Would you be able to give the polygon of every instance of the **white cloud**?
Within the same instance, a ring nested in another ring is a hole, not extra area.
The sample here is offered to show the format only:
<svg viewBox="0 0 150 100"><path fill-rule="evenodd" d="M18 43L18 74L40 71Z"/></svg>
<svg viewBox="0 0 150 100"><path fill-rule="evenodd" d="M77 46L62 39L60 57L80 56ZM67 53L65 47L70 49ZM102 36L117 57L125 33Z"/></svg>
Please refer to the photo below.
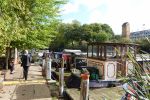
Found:
<svg viewBox="0 0 150 100"><path fill-rule="evenodd" d="M74 0L69 2L65 5L64 5L62 9L64 11L61 13L65 14L74 13L72 12L76 12L81 9L79 9L80 6L84 6L89 10L95 9L96 8L100 6L102 4L98 2L100 2L100 0L88 0L90 1L84 0Z"/></svg>
<svg viewBox="0 0 150 100"><path fill-rule="evenodd" d="M91 11L89 18L89 22L97 22L106 23L110 25L112 27L116 34L121 34L121 26L124 22L128 21L130 24L131 31L135 31L144 29L143 28L142 25L145 24L145 29L146 29L150 28L150 15L147 10L150 9L150 5L149 7L150 2L147 0L116 0L112 2L108 1L110 0L106 0L102 3L106 5L107 5L107 12L103 13L104 12L100 10L102 9L96 9L95 11Z"/></svg>
<svg viewBox="0 0 150 100"><path fill-rule="evenodd" d="M89 17L89 21L87 23L100 22L102 20L100 19L102 15L101 14L98 10L96 10L92 12Z"/></svg>
<svg viewBox="0 0 150 100"><path fill-rule="evenodd" d="M77 3L83 6L87 7L88 10L92 10L102 5L103 4L103 0L77 0L75 1L80 3Z"/></svg>
<svg viewBox="0 0 150 100"><path fill-rule="evenodd" d="M67 3L67 4L63 6L62 10L62 14L67 14L77 12L79 10L79 6L78 3L72 2L71 2Z"/></svg>
<svg viewBox="0 0 150 100"><path fill-rule="evenodd" d="M65 23L73 23L71 22L75 19L72 18L70 18L63 21Z"/></svg>
<svg viewBox="0 0 150 100"><path fill-rule="evenodd" d="M79 9L81 6L86 7L86 8L89 12L87 16L81 16L82 17L88 17L88 19L87 23L97 22L100 23L106 23L110 25L113 29L116 34L121 34L122 27L121 29L121 27L124 22L128 22L130 23L130 27L131 31L135 31L145 29L150 29L150 16L149 12L150 6L150 0L73 0L75 1L71 3L65 8L69 10L68 11L66 10L68 13L73 12L82 12L80 13L84 12L79 10L81 9ZM79 17L81 15L79 13L78 15ZM145 26L142 25L145 24ZM105 8L102 7L104 6Z"/></svg>

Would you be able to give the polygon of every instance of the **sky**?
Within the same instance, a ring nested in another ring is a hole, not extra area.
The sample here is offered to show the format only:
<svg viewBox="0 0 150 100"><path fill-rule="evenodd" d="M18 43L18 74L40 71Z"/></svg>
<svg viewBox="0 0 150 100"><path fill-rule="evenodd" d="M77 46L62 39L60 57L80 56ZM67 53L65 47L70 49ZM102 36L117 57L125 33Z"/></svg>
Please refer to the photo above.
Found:
<svg viewBox="0 0 150 100"><path fill-rule="evenodd" d="M129 22L130 26L130 31L132 32L139 31L147 29L150 29L150 12L149 14L150 6L150 0L69 0L67 4L66 4L60 9L62 10L61 15L62 15L61 18L64 23L71 23L73 19L74 20L77 20L83 24L97 23L108 24L113 30L116 35L120 35L122 32L122 24L125 22Z"/></svg>

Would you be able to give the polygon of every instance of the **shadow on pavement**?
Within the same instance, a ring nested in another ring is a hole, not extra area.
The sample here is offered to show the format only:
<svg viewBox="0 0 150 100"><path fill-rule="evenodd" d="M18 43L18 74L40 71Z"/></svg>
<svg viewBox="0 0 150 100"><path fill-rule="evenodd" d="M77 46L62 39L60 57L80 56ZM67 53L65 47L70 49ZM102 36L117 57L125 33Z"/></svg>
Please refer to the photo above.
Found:
<svg viewBox="0 0 150 100"><path fill-rule="evenodd" d="M54 83L50 83L52 84L48 84L48 87L51 92L50 93L51 97L55 98L59 96L59 87Z"/></svg>
<svg viewBox="0 0 150 100"><path fill-rule="evenodd" d="M13 96L13 99L11 100L23 100L38 99L47 98L51 98L51 93L47 85L48 84L29 84L27 85L20 85L17 87L16 88L15 92Z"/></svg>

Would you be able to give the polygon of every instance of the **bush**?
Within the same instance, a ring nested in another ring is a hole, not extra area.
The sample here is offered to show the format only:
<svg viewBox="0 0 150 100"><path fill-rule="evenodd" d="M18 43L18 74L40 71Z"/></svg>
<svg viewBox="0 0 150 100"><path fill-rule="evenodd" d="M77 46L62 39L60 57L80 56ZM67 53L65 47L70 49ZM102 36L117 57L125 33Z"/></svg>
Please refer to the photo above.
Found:
<svg viewBox="0 0 150 100"><path fill-rule="evenodd" d="M149 100L150 98L150 83L149 85L150 81L150 62L145 55L140 55L140 58L143 60L141 61L145 63L144 64L137 62L137 61L133 55L131 55L133 54L129 52L127 53L129 58L132 62L133 63L134 71L132 71L132 75L129 75L125 81L128 85L129 86L135 91L134 96L131 92L130 96L131 95L135 97L139 100ZM150 57L150 54L147 53L146 55ZM149 44L150 46L150 43Z"/></svg>

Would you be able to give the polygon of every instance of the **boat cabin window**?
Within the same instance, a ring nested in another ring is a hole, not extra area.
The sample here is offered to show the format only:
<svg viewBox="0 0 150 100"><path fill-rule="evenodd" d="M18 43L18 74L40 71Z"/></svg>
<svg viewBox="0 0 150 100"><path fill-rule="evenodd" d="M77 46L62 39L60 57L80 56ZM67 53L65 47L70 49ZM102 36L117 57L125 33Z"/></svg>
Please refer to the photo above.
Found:
<svg viewBox="0 0 150 100"><path fill-rule="evenodd" d="M106 50L107 56L108 58L112 58L116 56L116 51L114 47L112 46L106 46Z"/></svg>
<svg viewBox="0 0 150 100"><path fill-rule="evenodd" d="M92 51L93 53L92 49L93 51L92 47L93 48L91 44L89 47L88 45L88 57L92 57Z"/></svg>
<svg viewBox="0 0 150 100"><path fill-rule="evenodd" d="M92 52L94 58L95 56L97 59L98 55L98 47L99 46L95 45L93 47L93 54Z"/></svg>
<svg viewBox="0 0 150 100"><path fill-rule="evenodd" d="M122 57L127 57L127 53L128 51L135 55L136 55L137 45L133 44L129 44L117 43L102 43L92 42L94 43L90 43L89 42L88 47L87 57L97 59L103 60L107 60L112 59L112 60L119 59L117 60L124 58Z"/></svg>

